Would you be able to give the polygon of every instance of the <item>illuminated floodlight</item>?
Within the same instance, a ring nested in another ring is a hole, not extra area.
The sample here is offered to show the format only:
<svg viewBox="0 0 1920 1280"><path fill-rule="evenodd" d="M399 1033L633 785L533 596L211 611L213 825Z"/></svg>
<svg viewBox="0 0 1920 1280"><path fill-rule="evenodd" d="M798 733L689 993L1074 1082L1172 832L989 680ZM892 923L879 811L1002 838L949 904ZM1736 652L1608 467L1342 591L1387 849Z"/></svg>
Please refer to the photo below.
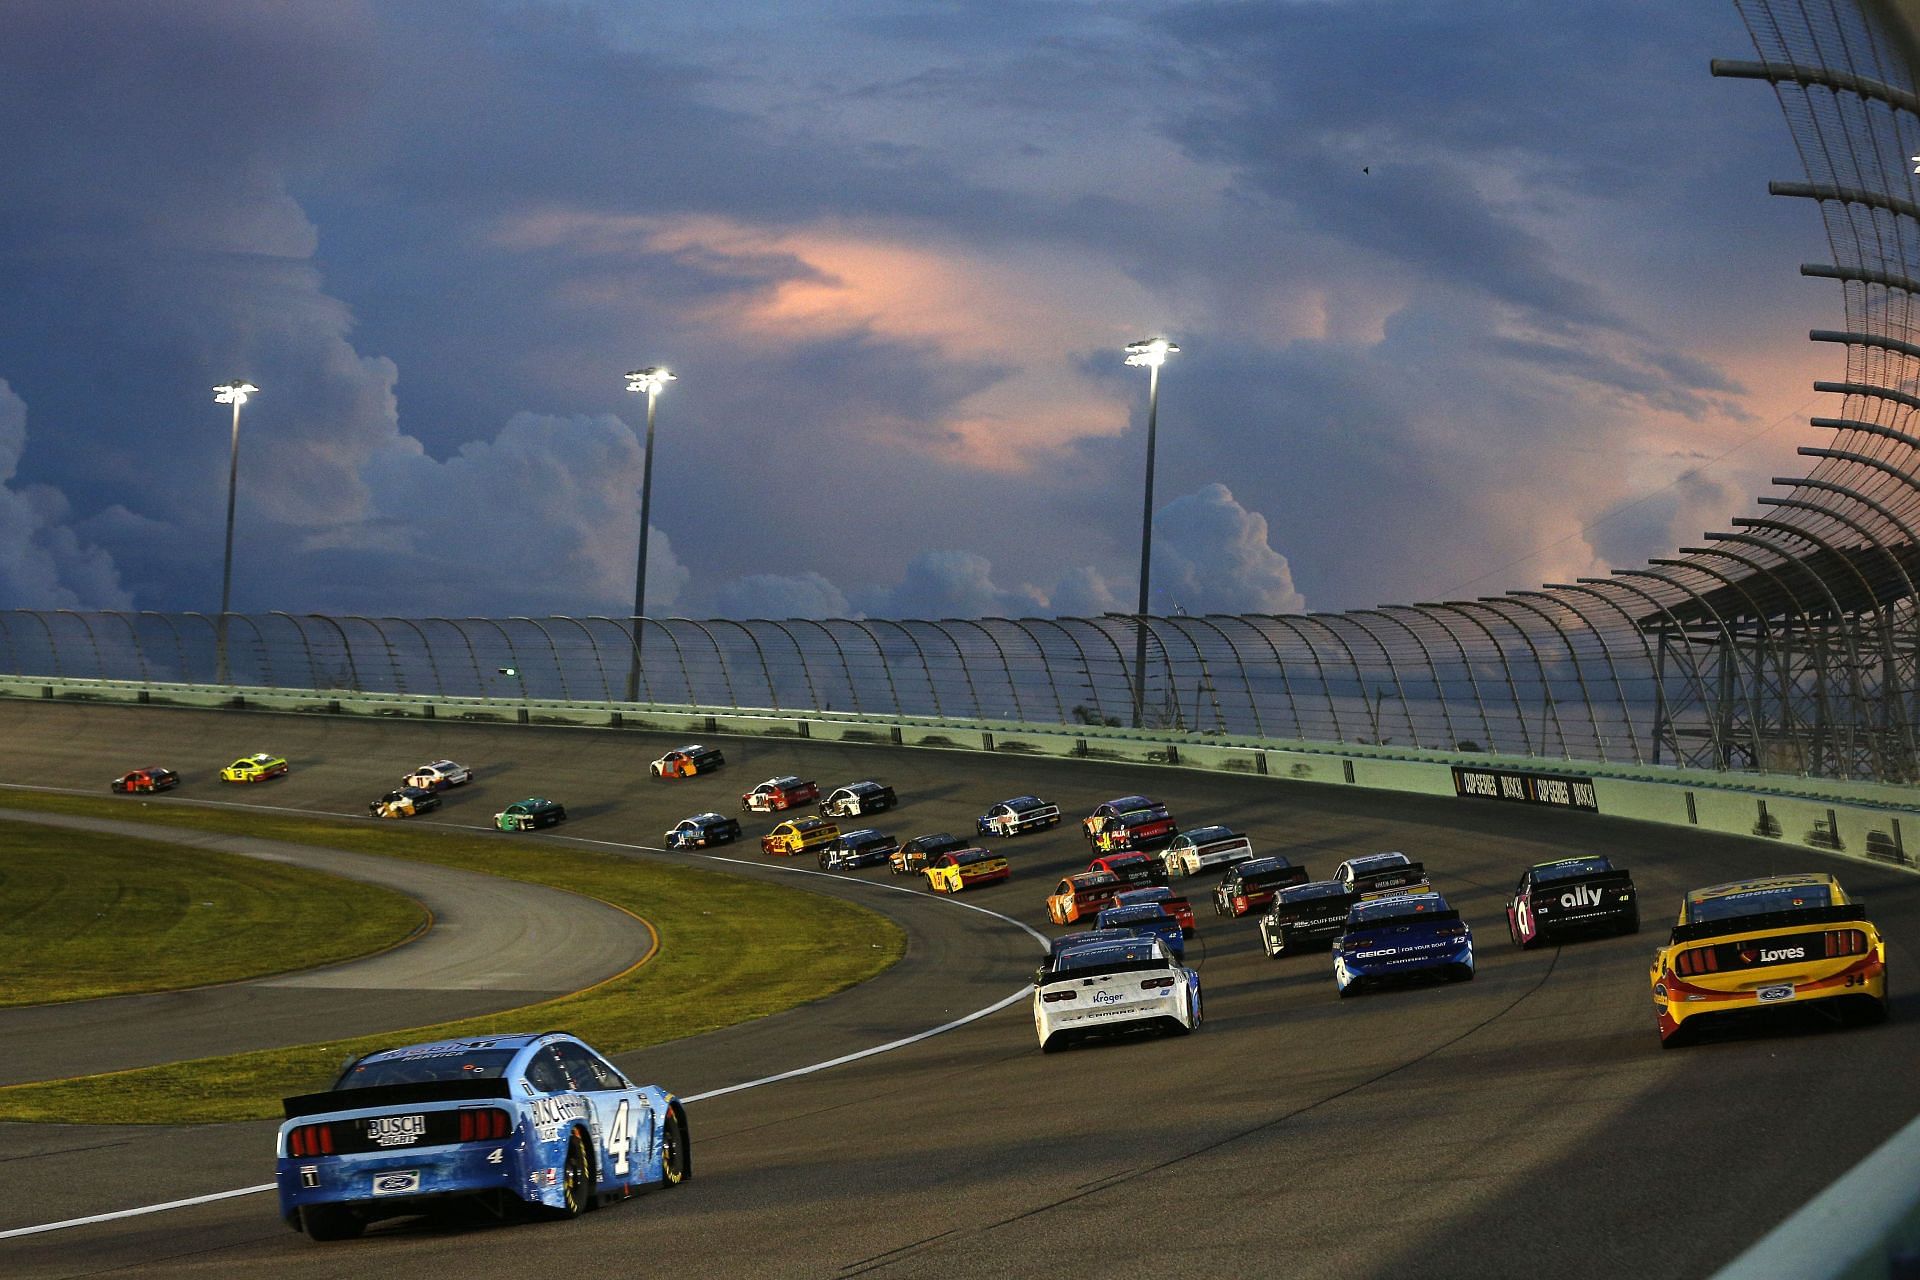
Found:
<svg viewBox="0 0 1920 1280"><path fill-rule="evenodd" d="M239 406L247 403L249 396L258 392L259 388L248 382L237 380L213 388L216 394L216 403Z"/></svg>
<svg viewBox="0 0 1920 1280"><path fill-rule="evenodd" d="M1181 348L1164 338L1152 338L1131 343L1125 349L1127 366L1157 368L1162 365L1169 354L1178 352Z"/></svg>
<svg viewBox="0 0 1920 1280"><path fill-rule="evenodd" d="M675 380L677 376L664 367L650 367L629 372L625 375L627 382L627 391L638 394L646 394L650 399L668 382Z"/></svg>

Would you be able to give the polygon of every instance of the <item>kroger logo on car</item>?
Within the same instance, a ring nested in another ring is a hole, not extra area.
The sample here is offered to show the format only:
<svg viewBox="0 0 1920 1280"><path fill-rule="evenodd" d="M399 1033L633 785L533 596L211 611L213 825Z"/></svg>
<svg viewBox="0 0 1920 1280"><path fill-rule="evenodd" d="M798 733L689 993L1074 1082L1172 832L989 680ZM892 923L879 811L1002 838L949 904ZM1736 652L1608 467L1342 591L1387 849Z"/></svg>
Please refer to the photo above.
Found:
<svg viewBox="0 0 1920 1280"><path fill-rule="evenodd" d="M1094 1004L1117 1004L1123 999L1121 995L1104 991L1095 992L1093 999Z"/></svg>

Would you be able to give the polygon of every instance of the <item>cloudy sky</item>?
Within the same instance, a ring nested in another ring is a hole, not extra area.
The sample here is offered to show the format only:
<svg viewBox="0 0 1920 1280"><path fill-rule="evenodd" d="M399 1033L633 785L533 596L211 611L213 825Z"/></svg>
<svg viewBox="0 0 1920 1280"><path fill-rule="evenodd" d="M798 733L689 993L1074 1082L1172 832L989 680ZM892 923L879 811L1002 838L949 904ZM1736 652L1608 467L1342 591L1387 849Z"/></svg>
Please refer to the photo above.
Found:
<svg viewBox="0 0 1920 1280"><path fill-rule="evenodd" d="M1164 332L1183 345L1162 379L1155 609L1291 611L1486 594L1633 563L1726 524L1791 458L1833 359L1804 336L1838 317L1838 287L1795 274L1824 253L1813 208L1764 193L1796 165L1770 91L1707 75L1711 56L1753 56L1731 5L1581 1L789 0L326 0L7 0L0 23L0 606L217 608L230 422L208 388L238 376L264 388L244 412L235 608L406 614L625 613L631 598L643 410L621 373L665 363L681 376L660 398L649 600L656 614L953 616L1130 610L1137 567L1147 378L1120 360L1126 341Z"/></svg>

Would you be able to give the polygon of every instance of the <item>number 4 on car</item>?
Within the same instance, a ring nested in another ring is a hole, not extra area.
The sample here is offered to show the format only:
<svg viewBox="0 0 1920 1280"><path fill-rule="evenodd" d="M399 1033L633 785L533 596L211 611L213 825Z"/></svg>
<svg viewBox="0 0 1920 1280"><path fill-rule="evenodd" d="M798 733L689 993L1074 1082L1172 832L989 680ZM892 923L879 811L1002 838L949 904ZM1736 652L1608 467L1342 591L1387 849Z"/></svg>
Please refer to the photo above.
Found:
<svg viewBox="0 0 1920 1280"><path fill-rule="evenodd" d="M674 1186L691 1176L690 1134L681 1101L654 1085L636 1085L583 1042L562 1033L435 1042L375 1052L351 1063L328 1091L285 1099L275 1174L281 1214L289 1225L319 1241L352 1238L379 1219L419 1214L454 1198L476 1198L502 1217L518 1214L567 1218L654 1186Z"/></svg>

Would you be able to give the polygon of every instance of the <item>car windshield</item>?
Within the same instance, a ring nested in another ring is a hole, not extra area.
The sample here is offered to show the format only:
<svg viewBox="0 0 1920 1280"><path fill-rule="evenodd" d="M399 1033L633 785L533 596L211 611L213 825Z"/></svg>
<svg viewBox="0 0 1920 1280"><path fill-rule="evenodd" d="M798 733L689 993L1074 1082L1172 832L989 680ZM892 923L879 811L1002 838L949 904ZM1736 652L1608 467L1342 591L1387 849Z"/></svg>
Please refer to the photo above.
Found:
<svg viewBox="0 0 1920 1280"><path fill-rule="evenodd" d="M1449 909L1440 895L1421 895L1386 898L1358 905L1350 911L1347 918L1349 925L1363 925L1388 920L1441 912Z"/></svg>
<svg viewBox="0 0 1920 1280"><path fill-rule="evenodd" d="M1209 826L1196 829L1187 833L1187 840L1196 845L1233 838L1233 833L1229 828L1222 826Z"/></svg>
<svg viewBox="0 0 1920 1280"><path fill-rule="evenodd" d="M1688 904L1688 921L1694 923L1768 913L1820 908L1832 905L1831 892L1826 884L1808 884L1760 886L1746 890L1726 893L1700 900L1690 900Z"/></svg>
<svg viewBox="0 0 1920 1280"><path fill-rule="evenodd" d="M765 785L769 787L788 789L800 786L802 782L798 777L787 776L773 779Z"/></svg>
<svg viewBox="0 0 1920 1280"><path fill-rule="evenodd" d="M1610 862L1606 857L1590 857L1564 861L1547 866L1537 867L1533 870L1534 882L1542 884L1604 873L1612 870Z"/></svg>
<svg viewBox="0 0 1920 1280"><path fill-rule="evenodd" d="M1293 902L1346 895L1346 889L1337 882L1329 881L1301 885L1282 891L1278 899L1283 902Z"/></svg>
<svg viewBox="0 0 1920 1280"><path fill-rule="evenodd" d="M1402 853L1387 853L1360 857L1350 860L1349 865L1352 871L1359 874L1406 866L1411 861Z"/></svg>
<svg viewBox="0 0 1920 1280"><path fill-rule="evenodd" d="M953 856L954 864L960 866L972 865L998 856L984 850L963 850Z"/></svg>
<svg viewBox="0 0 1920 1280"><path fill-rule="evenodd" d="M487 1041L429 1045L383 1052L361 1060L348 1068L333 1087L342 1090L463 1079L494 1079L502 1076L519 1049L495 1046Z"/></svg>
<svg viewBox="0 0 1920 1280"><path fill-rule="evenodd" d="M1055 958L1052 968L1054 978L1062 978L1149 969L1166 969L1170 962L1159 953L1151 941L1142 940L1134 943L1092 943L1066 951Z"/></svg>
<svg viewBox="0 0 1920 1280"><path fill-rule="evenodd" d="M1104 926L1110 924L1129 925L1143 922L1164 920L1169 918L1158 904L1140 904L1107 909L1100 914L1100 923Z"/></svg>
<svg viewBox="0 0 1920 1280"><path fill-rule="evenodd" d="M1122 893L1116 899L1117 904L1126 905L1142 903L1156 903L1169 900L1173 897L1172 889L1166 887L1157 886Z"/></svg>

